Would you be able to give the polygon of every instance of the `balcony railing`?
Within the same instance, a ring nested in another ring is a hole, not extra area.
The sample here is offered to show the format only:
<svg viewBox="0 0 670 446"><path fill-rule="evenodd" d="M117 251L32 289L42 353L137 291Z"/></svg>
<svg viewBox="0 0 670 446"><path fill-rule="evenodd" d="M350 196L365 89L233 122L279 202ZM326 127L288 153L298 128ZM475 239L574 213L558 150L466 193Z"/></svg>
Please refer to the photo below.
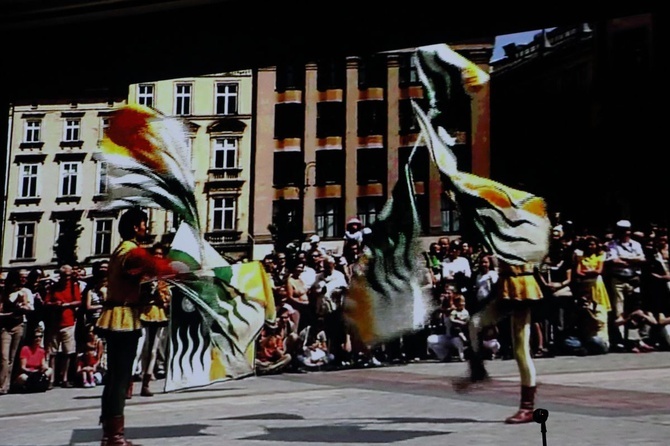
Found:
<svg viewBox="0 0 670 446"><path fill-rule="evenodd" d="M209 181L228 180L236 180L240 179L242 168L214 168L209 170L208 172Z"/></svg>
<svg viewBox="0 0 670 446"><path fill-rule="evenodd" d="M216 231L205 233L205 240L214 246L239 242L242 232L235 230L219 230Z"/></svg>

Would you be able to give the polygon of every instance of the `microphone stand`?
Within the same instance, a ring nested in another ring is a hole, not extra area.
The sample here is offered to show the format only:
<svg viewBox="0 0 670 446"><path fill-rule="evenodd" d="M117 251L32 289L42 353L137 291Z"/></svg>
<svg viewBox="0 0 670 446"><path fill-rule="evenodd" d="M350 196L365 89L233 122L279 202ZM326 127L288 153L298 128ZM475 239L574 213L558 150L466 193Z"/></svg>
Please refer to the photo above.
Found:
<svg viewBox="0 0 670 446"><path fill-rule="evenodd" d="M542 443L543 446L547 446L546 435L547 430L546 427L546 422L549 412L545 409L536 409L533 413L533 420L541 425Z"/></svg>

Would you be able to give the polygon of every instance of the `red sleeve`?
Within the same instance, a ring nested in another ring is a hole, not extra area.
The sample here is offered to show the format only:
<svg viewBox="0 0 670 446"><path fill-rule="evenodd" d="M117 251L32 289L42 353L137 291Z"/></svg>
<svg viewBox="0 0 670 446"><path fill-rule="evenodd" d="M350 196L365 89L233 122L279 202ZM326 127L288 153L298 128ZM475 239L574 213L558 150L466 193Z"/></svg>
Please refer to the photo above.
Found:
<svg viewBox="0 0 670 446"><path fill-rule="evenodd" d="M143 248L138 247L132 250L128 253L124 263L124 266L126 273L132 276L142 276L157 277L174 274L176 272L170 265L170 260L156 257Z"/></svg>

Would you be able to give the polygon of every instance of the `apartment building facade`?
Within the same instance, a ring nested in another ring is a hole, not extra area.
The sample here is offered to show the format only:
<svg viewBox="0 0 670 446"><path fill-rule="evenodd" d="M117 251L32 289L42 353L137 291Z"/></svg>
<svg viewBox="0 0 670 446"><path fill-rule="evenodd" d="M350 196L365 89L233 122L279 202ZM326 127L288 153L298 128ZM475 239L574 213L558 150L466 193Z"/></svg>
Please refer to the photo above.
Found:
<svg viewBox="0 0 670 446"><path fill-rule="evenodd" d="M188 144L191 149L191 168L194 172L196 200L205 238L215 249L231 262L251 257L252 244L248 230L250 218L249 214L253 116L253 74L251 69L229 73L223 73L135 84L130 86L128 98L129 102L149 106L166 115L183 120L187 131ZM171 213L160 210L149 210L151 218L150 231L157 239L169 244L180 222Z"/></svg>
<svg viewBox="0 0 670 446"><path fill-rule="evenodd" d="M255 242L254 257L259 258L273 249L270 225L293 225L306 235L317 234L327 248L340 253L346 222L354 216L368 226L372 224L388 199L401 171L419 137L419 129L413 114L411 101L425 99L412 58L414 48L368 55L337 59L329 58L307 63L288 64L258 70L256 86L256 154L254 160L254 192L252 232ZM457 137L458 143L454 150L459 160L459 168L486 177L490 172L489 139L490 120L489 105L489 90L486 86L472 98L463 92L449 118L451 134ZM431 161L426 148L419 144L412 166L424 244L443 234L459 234L460 224L457 209L444 193L439 172ZM493 40L461 43L452 47L487 71L493 45Z"/></svg>
<svg viewBox="0 0 670 446"><path fill-rule="evenodd" d="M108 188L106 166L102 160L99 145L113 109L124 104L124 97L110 100L81 102L52 101L48 103L14 104L10 111L10 133L7 196L2 237L2 269L14 268L55 267L54 245L62 231L64 219L78 222L83 230L78 240L77 255L83 264L108 256L118 240L114 224L118 213L102 211L99 205L103 200Z"/></svg>

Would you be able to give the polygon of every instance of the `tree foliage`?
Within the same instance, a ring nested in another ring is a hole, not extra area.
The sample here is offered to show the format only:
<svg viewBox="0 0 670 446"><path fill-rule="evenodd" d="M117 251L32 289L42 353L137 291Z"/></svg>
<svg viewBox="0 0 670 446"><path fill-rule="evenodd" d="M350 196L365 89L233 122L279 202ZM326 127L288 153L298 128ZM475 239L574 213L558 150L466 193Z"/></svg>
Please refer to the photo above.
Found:
<svg viewBox="0 0 670 446"><path fill-rule="evenodd" d="M54 246L54 252L59 265L67 264L72 265L78 263L77 251L77 247L78 240L83 230L83 228L77 220L71 218L60 221L60 234Z"/></svg>

